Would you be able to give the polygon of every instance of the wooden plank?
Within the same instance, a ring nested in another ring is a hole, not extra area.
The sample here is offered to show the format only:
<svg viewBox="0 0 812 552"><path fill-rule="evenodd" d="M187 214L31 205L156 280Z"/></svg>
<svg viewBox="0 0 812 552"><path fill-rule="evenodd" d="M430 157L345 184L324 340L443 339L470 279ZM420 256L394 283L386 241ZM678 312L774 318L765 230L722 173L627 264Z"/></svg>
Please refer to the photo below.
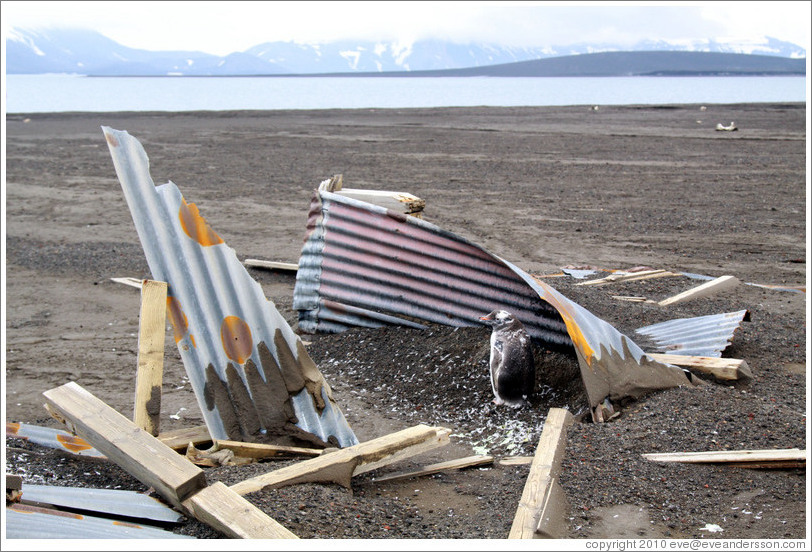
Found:
<svg viewBox="0 0 812 552"><path fill-rule="evenodd" d="M551 487L556 479L564 453L567 427L573 422L573 415L565 409L551 408L548 413L530 470L508 538L513 539L525 539L534 538L540 521L544 519L558 519L563 513L553 511L563 506L560 498L550 501L550 495L555 492ZM545 511L545 507L549 507L550 511Z"/></svg>
<svg viewBox="0 0 812 552"><path fill-rule="evenodd" d="M343 189L335 193L342 196L367 202L395 211L407 214L412 214L422 212L425 206L425 200L406 192L389 191L354 189Z"/></svg>
<svg viewBox="0 0 812 552"><path fill-rule="evenodd" d="M351 477L447 444L449 440L450 429L418 425L413 427L369 441L334 451L258 476L243 481L231 486L234 491L242 495L269 487L275 487L308 482L333 482L349 488Z"/></svg>
<svg viewBox="0 0 812 552"><path fill-rule="evenodd" d="M656 361L684 367L703 373L712 375L721 380L730 381L745 379L752 379L753 375L751 370L745 360L714 357L696 356L655 353L645 353L650 357Z"/></svg>
<svg viewBox="0 0 812 552"><path fill-rule="evenodd" d="M426 466L417 470L400 472L379 477L374 478L374 482L380 482L397 480L429 475L441 472L493 463L493 457L486 455L475 455L433 464Z"/></svg>
<svg viewBox="0 0 812 552"><path fill-rule="evenodd" d="M204 522L231 538L258 539L297 539L296 535L274 520L222 482L217 482L201 490L183 502L183 507L199 520Z"/></svg>
<svg viewBox="0 0 812 552"><path fill-rule="evenodd" d="M521 465L525 465L532 464L534 457L532 456L515 456L511 457L506 457L499 460L499 464L506 466Z"/></svg>
<svg viewBox="0 0 812 552"><path fill-rule="evenodd" d="M682 274L670 272L662 269L634 272L620 272L611 274L601 279L591 280L575 284L581 286L605 285L611 283L628 282L656 278L678 276Z"/></svg>
<svg viewBox="0 0 812 552"><path fill-rule="evenodd" d="M739 280L735 277L731 275L725 275L678 294L660 301L656 304L660 306L666 306L695 299L709 296L735 287L739 284Z"/></svg>
<svg viewBox="0 0 812 552"><path fill-rule="evenodd" d="M238 457L259 459L270 458L288 458L298 456L305 456L316 457L322 454L322 449L276 445L257 443L250 443L228 440L214 440L214 446L221 450L225 449L230 450Z"/></svg>
<svg viewBox="0 0 812 552"><path fill-rule="evenodd" d="M642 454L643 457L649 460L659 462L698 463L708 463L739 464L743 465L749 463L766 465L770 463L797 462L805 463L807 451L795 448L793 449L767 449L745 450L662 453L654 453Z"/></svg>
<svg viewBox="0 0 812 552"><path fill-rule="evenodd" d="M172 504L179 507L184 500L207 485L203 471L154 437L74 382L43 392L49 411L58 419L67 425L70 430L81 437L144 484L153 488Z"/></svg>
<svg viewBox="0 0 812 552"><path fill-rule="evenodd" d="M190 443L196 446L200 444L212 441L207 426L203 425L189 428L184 428L160 433L156 438L167 446L179 452L184 453Z"/></svg>
<svg viewBox="0 0 812 552"><path fill-rule="evenodd" d="M141 288L143 284L143 280L135 278L129 277L115 277L110 279L112 281L133 287Z"/></svg>
<svg viewBox="0 0 812 552"><path fill-rule="evenodd" d="M557 539L561 539L566 537L568 522L567 524L566 515L569 508L569 504L564 492L556 478L550 478L549 483L545 488L545 494L541 502L540 512L535 537Z"/></svg>
<svg viewBox="0 0 812 552"><path fill-rule="evenodd" d="M279 262L256 259L246 259L243 263L246 267L263 268L273 270L298 271L298 264L292 263Z"/></svg>
<svg viewBox="0 0 812 552"><path fill-rule="evenodd" d="M156 437L159 433L162 391L162 381L164 354L164 344L166 335L167 283L162 281L144 280L141 290L141 308L140 312L135 401L133 418L134 424Z"/></svg>

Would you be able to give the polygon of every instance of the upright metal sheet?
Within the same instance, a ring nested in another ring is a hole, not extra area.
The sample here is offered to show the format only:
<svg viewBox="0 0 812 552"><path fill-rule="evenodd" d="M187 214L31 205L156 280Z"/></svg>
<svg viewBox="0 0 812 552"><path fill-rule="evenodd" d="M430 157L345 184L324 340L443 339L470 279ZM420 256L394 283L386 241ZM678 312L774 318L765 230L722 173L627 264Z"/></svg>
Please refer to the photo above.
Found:
<svg viewBox="0 0 812 552"><path fill-rule="evenodd" d="M650 343L652 351L678 355L720 357L722 352L731 342L736 331L749 315L747 310L688 318L676 319L640 328L634 331L646 340L645 344Z"/></svg>
<svg viewBox="0 0 812 552"><path fill-rule="evenodd" d="M23 483L21 501L32 502L66 508L136 519L143 519L168 523L177 523L184 519L182 515L154 498L138 492L125 490L67 487L62 487L50 485L38 485Z"/></svg>
<svg viewBox="0 0 812 552"><path fill-rule="evenodd" d="M370 312L412 322L423 321L459 326L480 325L479 317L497 308L511 311L525 326L533 338L551 347L575 349L590 403L593 408L608 398L636 397L652 390L691 384L690 373L677 367L652 361L637 345L610 325L519 268L472 243L432 224L369 204L322 191L314 195L294 293L294 307L299 311L300 329L311 332L337 332L355 325L370 326Z"/></svg>
<svg viewBox="0 0 812 552"><path fill-rule="evenodd" d="M275 440L280 435L294 436L344 447L358 442L331 394L330 388L304 348L300 340L242 265L234 252L206 222L194 204L187 203L173 182L155 187L150 175L148 158L141 144L126 132L102 127L143 248L154 279L169 282L168 313L175 331L175 339L212 438L251 441Z"/></svg>

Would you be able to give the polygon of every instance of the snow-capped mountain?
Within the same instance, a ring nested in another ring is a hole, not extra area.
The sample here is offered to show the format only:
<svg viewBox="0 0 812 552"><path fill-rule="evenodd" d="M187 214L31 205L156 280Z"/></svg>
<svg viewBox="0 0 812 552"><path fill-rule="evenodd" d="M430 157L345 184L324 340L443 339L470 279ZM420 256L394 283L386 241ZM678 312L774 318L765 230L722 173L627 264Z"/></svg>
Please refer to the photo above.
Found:
<svg viewBox="0 0 812 552"><path fill-rule="evenodd" d="M224 56L188 51L150 51L125 47L95 31L62 29L34 30L12 29L7 33L5 44L7 74L70 73L104 76L137 75L183 75L187 76L222 75L253 75L425 71L480 67L579 54L619 51L685 51L753 54L804 59L807 53L803 47L768 37L756 40L700 40L677 42L654 41L642 42L631 47L586 43L562 47L515 48L491 44L457 44L445 41L427 40L406 44L391 42L334 42L323 44L303 44L292 42L270 42Z"/></svg>

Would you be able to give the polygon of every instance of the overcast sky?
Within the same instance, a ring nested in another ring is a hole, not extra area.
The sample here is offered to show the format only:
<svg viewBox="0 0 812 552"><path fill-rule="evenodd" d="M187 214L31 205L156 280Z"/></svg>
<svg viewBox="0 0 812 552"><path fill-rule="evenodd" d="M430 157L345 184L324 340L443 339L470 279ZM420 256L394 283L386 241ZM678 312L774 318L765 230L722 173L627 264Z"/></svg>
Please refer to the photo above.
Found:
<svg viewBox="0 0 812 552"><path fill-rule="evenodd" d="M583 2L344 2L338 1L262 2L252 1L188 2L66 1L48 2L4 0L1 5L4 31L9 28L79 27L93 29L126 46L150 50L191 50L223 55L271 41L325 42L338 39L411 41L426 38L448 39L459 42L489 42L518 46L564 45L583 42L627 45L643 39L757 38L769 36L810 48L810 2Z"/></svg>

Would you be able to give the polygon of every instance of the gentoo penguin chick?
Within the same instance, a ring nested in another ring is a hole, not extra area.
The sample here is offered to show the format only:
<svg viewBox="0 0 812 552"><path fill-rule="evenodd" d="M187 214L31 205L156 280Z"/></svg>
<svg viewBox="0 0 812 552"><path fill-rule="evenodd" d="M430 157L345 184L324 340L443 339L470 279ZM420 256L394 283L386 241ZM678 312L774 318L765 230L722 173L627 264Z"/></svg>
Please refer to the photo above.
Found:
<svg viewBox="0 0 812 552"><path fill-rule="evenodd" d="M522 407L534 390L535 380L535 367L530 337L521 322L510 313L504 310L496 310L479 319L493 328L490 341L490 378L495 398L493 402L497 404L506 404L514 408Z"/></svg>

